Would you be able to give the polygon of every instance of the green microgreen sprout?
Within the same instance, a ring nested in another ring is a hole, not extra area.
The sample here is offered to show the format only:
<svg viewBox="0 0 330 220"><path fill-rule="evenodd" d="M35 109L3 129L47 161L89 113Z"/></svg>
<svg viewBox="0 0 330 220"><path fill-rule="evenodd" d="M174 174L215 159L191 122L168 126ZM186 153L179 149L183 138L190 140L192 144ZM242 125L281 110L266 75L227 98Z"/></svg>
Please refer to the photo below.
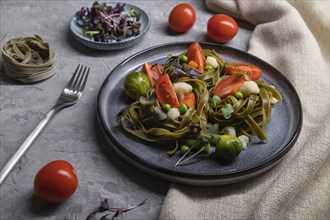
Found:
<svg viewBox="0 0 330 220"><path fill-rule="evenodd" d="M92 40L94 35L98 34L101 32L99 31L86 31L88 30L84 31L83 32L85 38L88 34L90 38Z"/></svg>
<svg viewBox="0 0 330 220"><path fill-rule="evenodd" d="M134 8L132 8L134 7L130 8L129 15L132 15L139 18L140 17L140 13Z"/></svg>
<svg viewBox="0 0 330 220"><path fill-rule="evenodd" d="M250 77L244 72L239 72L234 74L236 75L234 76L239 76L243 77L246 81L251 81Z"/></svg>

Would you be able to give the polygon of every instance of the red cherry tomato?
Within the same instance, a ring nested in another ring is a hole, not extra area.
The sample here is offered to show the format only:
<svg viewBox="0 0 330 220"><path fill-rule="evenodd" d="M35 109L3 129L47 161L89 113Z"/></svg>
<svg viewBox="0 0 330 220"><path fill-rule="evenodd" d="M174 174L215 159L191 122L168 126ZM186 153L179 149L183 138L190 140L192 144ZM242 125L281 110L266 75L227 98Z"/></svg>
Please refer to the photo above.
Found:
<svg viewBox="0 0 330 220"><path fill-rule="evenodd" d="M231 63L233 64L226 65L226 70L227 74L232 75L234 75L238 73L245 73L250 79L254 81L258 80L261 76L261 69L255 66L250 64L236 63Z"/></svg>
<svg viewBox="0 0 330 220"><path fill-rule="evenodd" d="M232 75L234 76L227 76L221 79L216 85L213 92L214 95L218 96L222 99L226 98L229 95L235 95L236 92L238 92L246 80L245 81L244 77L238 76Z"/></svg>
<svg viewBox="0 0 330 220"><path fill-rule="evenodd" d="M162 105L167 104L169 104L172 108L175 107L177 108L180 105L176 94L173 86L168 75L169 74L162 74L156 82L155 91L158 102Z"/></svg>
<svg viewBox="0 0 330 220"><path fill-rule="evenodd" d="M62 160L56 160L47 164L42 168L38 172L34 180L34 191L36 196L41 199L47 202L53 203L57 203L62 202L69 198L76 190L78 185L78 179L75 171L72 165L66 161Z"/></svg>
<svg viewBox="0 0 330 220"><path fill-rule="evenodd" d="M170 13L169 16L168 20L169 26L172 30L176 32L181 33L188 31L194 24L196 19L196 14L194 8L190 5L186 3L182 3L174 7Z"/></svg>
<svg viewBox="0 0 330 220"><path fill-rule="evenodd" d="M163 66L159 64L155 65L150 64L146 62L143 66L142 68L142 72L144 72L148 77L150 83L152 87L156 84L155 83L158 79L162 73L164 67Z"/></svg>
<svg viewBox="0 0 330 220"><path fill-rule="evenodd" d="M232 17L222 14L216 14L211 17L208 21L207 26L207 37L212 41L216 43L225 43L229 41L237 34L238 30L238 26L236 22Z"/></svg>
<svg viewBox="0 0 330 220"><path fill-rule="evenodd" d="M196 41L195 40L189 47L186 53L186 55L188 59L188 61L193 61L197 63L197 68L200 72L204 72L205 60L206 60L204 52L202 48L198 42Z"/></svg>

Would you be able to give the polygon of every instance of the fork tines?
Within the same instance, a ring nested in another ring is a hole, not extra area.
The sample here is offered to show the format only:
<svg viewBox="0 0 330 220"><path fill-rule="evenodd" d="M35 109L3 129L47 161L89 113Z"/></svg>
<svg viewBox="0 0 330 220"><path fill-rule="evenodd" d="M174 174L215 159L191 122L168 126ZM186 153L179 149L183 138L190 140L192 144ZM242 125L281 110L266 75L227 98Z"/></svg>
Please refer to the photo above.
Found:
<svg viewBox="0 0 330 220"><path fill-rule="evenodd" d="M76 69L72 77L67 86L68 89L75 91L82 92L85 86L88 76L90 69L91 68L80 64L79 64Z"/></svg>

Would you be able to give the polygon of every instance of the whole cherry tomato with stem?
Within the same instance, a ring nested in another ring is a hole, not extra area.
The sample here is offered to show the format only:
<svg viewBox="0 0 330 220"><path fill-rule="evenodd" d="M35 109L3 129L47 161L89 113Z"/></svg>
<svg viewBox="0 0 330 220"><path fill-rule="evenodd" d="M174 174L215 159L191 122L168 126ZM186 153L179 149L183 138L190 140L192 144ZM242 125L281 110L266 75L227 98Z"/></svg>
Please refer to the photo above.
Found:
<svg viewBox="0 0 330 220"><path fill-rule="evenodd" d="M35 177L34 182L34 191L36 196L42 200L51 203L59 203L64 201L74 194L77 188L78 184L78 179L75 171L73 167L69 162L62 160L56 160L47 164L39 170Z"/></svg>
<svg viewBox="0 0 330 220"><path fill-rule="evenodd" d="M238 30L238 26L236 21L231 17L227 15L223 14L216 14L211 17L208 21L207 26L207 38L211 41L217 43L225 43L231 40L237 34Z"/></svg>
<svg viewBox="0 0 330 220"><path fill-rule="evenodd" d="M168 22L170 29L171 29L176 32L181 33L188 31L194 24L196 20L196 14L194 9L191 5L186 3L182 3L174 7L171 11L168 18Z"/></svg>

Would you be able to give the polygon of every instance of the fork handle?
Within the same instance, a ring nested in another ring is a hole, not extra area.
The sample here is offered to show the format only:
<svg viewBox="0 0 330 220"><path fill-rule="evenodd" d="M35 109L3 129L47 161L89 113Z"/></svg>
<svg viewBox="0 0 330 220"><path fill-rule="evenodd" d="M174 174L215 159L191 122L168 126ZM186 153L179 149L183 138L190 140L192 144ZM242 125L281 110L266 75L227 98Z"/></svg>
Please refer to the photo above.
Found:
<svg viewBox="0 0 330 220"><path fill-rule="evenodd" d="M9 160L1 170L0 175L0 185L1 185L9 174L16 164L21 158L29 148L33 142L43 129L50 120L55 113L59 108L55 106L47 113L41 121L30 134L19 148L15 153Z"/></svg>

